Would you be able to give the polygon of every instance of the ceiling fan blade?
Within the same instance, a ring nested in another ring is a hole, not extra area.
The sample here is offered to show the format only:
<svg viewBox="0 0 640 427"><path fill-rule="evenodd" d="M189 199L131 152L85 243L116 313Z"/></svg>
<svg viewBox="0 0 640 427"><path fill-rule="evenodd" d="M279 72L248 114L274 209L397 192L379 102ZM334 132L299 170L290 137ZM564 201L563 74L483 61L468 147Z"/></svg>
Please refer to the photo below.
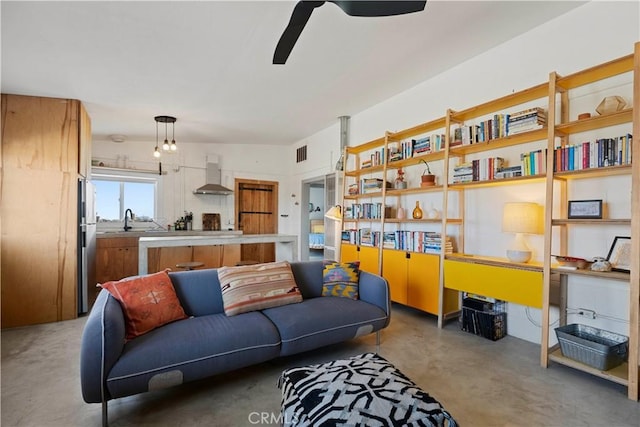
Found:
<svg viewBox="0 0 640 427"><path fill-rule="evenodd" d="M390 16L418 12L425 9L426 1L351 1L342 1L338 0L334 1L328 0L341 8L345 13L351 16L371 17L380 16Z"/></svg>
<svg viewBox="0 0 640 427"><path fill-rule="evenodd" d="M293 10L292 15L288 24L280 38L275 50L273 58L273 64L285 64L285 63L314 9L325 3L325 1L299 1Z"/></svg>

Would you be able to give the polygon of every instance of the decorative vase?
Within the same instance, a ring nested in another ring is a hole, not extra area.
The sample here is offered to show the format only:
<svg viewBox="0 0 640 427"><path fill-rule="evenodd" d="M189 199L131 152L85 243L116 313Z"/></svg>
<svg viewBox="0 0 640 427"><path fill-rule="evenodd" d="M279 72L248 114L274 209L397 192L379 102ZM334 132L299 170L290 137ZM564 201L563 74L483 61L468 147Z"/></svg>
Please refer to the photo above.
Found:
<svg viewBox="0 0 640 427"><path fill-rule="evenodd" d="M421 219L423 216L423 212L421 208L420 209L419 201L416 201L416 205L412 213L412 217L415 219Z"/></svg>
<svg viewBox="0 0 640 427"><path fill-rule="evenodd" d="M428 218L431 219L439 219L440 217L440 212L439 210L435 208L431 208L428 212Z"/></svg>
<svg viewBox="0 0 640 427"><path fill-rule="evenodd" d="M406 217L406 212L404 208L398 206L396 215L397 219L405 219Z"/></svg>

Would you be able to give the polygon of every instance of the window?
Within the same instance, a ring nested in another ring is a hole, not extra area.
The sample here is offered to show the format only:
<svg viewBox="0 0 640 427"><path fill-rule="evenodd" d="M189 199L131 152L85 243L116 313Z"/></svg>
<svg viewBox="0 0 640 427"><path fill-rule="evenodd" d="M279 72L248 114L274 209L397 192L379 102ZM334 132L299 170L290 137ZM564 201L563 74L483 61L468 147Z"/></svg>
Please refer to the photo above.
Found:
<svg viewBox="0 0 640 427"><path fill-rule="evenodd" d="M131 209L135 216L133 226L141 226L145 228L157 225L152 222L158 217L157 208L158 181L156 177L139 176L135 174L117 175L104 174L93 174L92 181L95 186L95 199L96 219L101 229L116 228L122 227L126 209Z"/></svg>

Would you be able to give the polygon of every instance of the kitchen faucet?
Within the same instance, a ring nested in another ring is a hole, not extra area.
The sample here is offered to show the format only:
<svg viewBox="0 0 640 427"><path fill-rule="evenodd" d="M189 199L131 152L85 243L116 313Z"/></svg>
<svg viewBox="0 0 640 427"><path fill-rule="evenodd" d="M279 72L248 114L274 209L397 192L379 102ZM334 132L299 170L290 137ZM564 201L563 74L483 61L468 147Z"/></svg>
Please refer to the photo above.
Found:
<svg viewBox="0 0 640 427"><path fill-rule="evenodd" d="M128 221L129 217L133 222L133 217L134 215L131 209L126 209L124 217L124 222L125 222L124 226L124 230L125 232L131 230L132 228L133 227L128 225ZM128 214L130 215L128 218Z"/></svg>

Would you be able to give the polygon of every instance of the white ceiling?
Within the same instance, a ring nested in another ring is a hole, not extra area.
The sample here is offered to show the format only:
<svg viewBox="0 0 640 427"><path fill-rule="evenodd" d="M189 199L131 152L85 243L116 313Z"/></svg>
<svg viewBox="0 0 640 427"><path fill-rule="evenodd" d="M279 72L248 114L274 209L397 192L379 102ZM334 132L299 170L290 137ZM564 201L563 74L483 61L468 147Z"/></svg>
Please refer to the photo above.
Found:
<svg viewBox="0 0 640 427"><path fill-rule="evenodd" d="M5 93L81 99L91 116L94 140L108 140L112 134L124 134L128 141L155 141L155 115L175 115L177 142L291 144L338 122L338 117L357 113L582 4L575 1L428 1L424 12L392 17L375 18L349 17L331 2L315 10L285 65L271 65L274 49L296 2L286 1L40 2L0 2L2 47L1 90Z"/></svg>

